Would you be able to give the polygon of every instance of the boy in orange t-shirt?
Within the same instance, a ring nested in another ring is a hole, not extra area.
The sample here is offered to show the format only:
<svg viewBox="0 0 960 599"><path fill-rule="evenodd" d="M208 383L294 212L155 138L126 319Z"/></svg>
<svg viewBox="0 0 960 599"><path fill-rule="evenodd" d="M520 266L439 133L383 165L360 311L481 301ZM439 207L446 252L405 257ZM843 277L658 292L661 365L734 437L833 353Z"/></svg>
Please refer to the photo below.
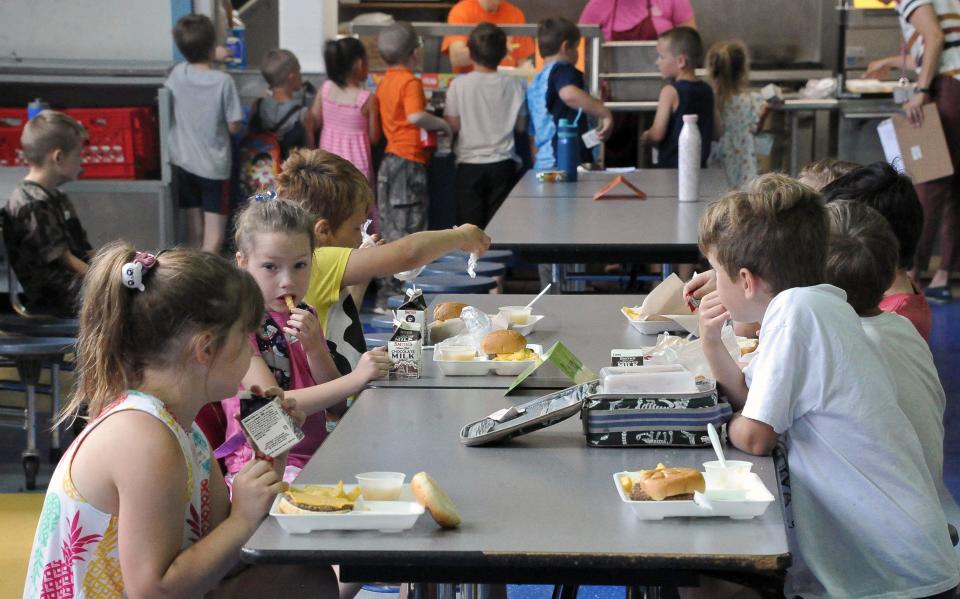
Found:
<svg viewBox="0 0 960 599"><path fill-rule="evenodd" d="M432 130L447 136L452 136L451 128L444 120L427 112L422 83L411 70L417 64L420 44L419 37L410 23L400 21L382 29L378 37L378 49L388 68L376 91L384 135L387 141L384 157L378 170L377 191L383 240L391 241L425 229L428 209L427 166L430 153L420 144L420 129ZM382 279L376 307L385 307L388 296L402 292L396 280Z"/></svg>
<svg viewBox="0 0 960 599"><path fill-rule="evenodd" d="M506 0L461 0L450 10L447 20L448 24L465 24L474 25L485 22L497 25L526 24L527 20L522 10ZM474 69L469 53L466 36L448 36L443 39L441 51L448 54L454 71L458 73L465 73ZM521 37L509 36L508 41L508 52L500 64L504 66L516 67L532 60L535 50L533 40L529 37Z"/></svg>

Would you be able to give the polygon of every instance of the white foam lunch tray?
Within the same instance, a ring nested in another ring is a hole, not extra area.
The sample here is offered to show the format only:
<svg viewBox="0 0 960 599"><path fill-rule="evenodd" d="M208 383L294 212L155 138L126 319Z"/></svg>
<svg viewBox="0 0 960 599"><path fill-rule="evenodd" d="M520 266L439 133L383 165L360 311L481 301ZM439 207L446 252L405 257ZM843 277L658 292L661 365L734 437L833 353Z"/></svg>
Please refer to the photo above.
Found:
<svg viewBox="0 0 960 599"><path fill-rule="evenodd" d="M686 331L681 325L672 320L641 320L631 318L628 313L621 308L621 312L633 328L642 334L647 335L657 335L664 332Z"/></svg>
<svg viewBox="0 0 960 599"><path fill-rule="evenodd" d="M398 532L411 529L426 509L415 500L409 484L404 484L398 501L364 501L361 497L356 501L351 512L319 512L308 514L284 514L279 512L278 507L280 496L278 495L270 509L270 514L286 532L293 534L304 534L315 531L334 530L374 530L382 532ZM349 493L356 485L344 485L344 490Z"/></svg>
<svg viewBox="0 0 960 599"><path fill-rule="evenodd" d="M533 332L537 325L544 317L544 315L535 315L531 314L528 318L528 322L523 325L514 325L510 328L524 336L528 336ZM495 330L504 329L508 328L506 324L502 321L496 313L488 315Z"/></svg>
<svg viewBox="0 0 960 599"><path fill-rule="evenodd" d="M633 501L620 485L620 477L637 473L624 471L613 474L613 482L622 501L630 507L637 517L643 520L661 520L668 517L728 517L734 519L750 519L762 515L775 498L765 486L757 474L751 472L746 479L746 497L741 500L725 500L709 499L709 488L706 495L695 491L693 500Z"/></svg>
<svg viewBox="0 0 960 599"><path fill-rule="evenodd" d="M497 375L504 376L518 376L536 360L515 361L509 362L491 360L485 357L478 357L471 361L440 360L440 353L435 346L434 351L434 360L443 374L447 376L483 376L492 372ZM543 350L542 345L528 343L527 348L532 349L542 360Z"/></svg>

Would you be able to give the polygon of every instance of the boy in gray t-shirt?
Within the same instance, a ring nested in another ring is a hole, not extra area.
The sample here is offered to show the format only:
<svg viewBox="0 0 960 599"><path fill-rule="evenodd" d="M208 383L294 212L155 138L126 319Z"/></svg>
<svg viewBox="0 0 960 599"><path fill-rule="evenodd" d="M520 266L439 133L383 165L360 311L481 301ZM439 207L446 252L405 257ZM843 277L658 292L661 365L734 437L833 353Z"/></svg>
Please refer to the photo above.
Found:
<svg viewBox="0 0 960 599"><path fill-rule="evenodd" d="M215 48L215 33L213 24L207 16L192 14L181 18L172 31L178 49L188 61L174 66L164 85L173 95L174 116L169 138L169 143L180 207L185 209L189 244L217 253L223 244L227 217L229 213L229 182L231 167L231 151L230 134L241 131L243 114L239 96L232 77L210 67Z"/></svg>
<svg viewBox="0 0 960 599"><path fill-rule="evenodd" d="M526 131L525 83L519 78L497 72L497 67L507 52L506 36L502 29L489 23L480 23L470 34L467 46L474 64L474 70L453 80L446 96L445 118L457 136L455 147L457 158L457 224L469 223L485 227L516 182L520 164L515 150L514 133Z"/></svg>

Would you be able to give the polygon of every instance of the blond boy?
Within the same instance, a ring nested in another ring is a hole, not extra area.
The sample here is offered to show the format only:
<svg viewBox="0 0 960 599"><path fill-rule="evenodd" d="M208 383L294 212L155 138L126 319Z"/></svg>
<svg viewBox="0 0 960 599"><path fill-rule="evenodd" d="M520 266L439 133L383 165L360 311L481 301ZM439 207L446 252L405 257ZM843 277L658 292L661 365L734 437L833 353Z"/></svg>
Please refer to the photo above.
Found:
<svg viewBox="0 0 960 599"><path fill-rule="evenodd" d="M21 145L30 172L12 193L5 206L3 216L4 241L10 258L9 262L24 290L26 307L31 311L65 317L74 317L78 308L79 291L92 249L75 209L66 195L58 187L77 178L82 170L81 150L88 137L86 130L78 121L63 113L45 110L28 122L21 136Z"/></svg>
<svg viewBox="0 0 960 599"><path fill-rule="evenodd" d="M255 112L250 130L272 131L279 140L283 158L294 148L315 146L315 129L313 117L308 105L296 96L304 87L300 64L297 58L291 51L284 49L273 49L268 52L261 65L261 73L269 88L269 95L258 100L254 106Z"/></svg>
<svg viewBox="0 0 960 599"><path fill-rule="evenodd" d="M788 464L794 528L789 531L794 564L787 573L786 596L925 597L948 591L960 584L960 569L947 534L947 525L917 437L899 406L886 368L865 334L855 311L848 305L843 291L825 283L829 219L821 198L813 189L781 175L764 175L744 190L731 193L709 207L700 222L700 245L715 271L716 290L706 295L700 306L700 331L704 353L719 384L736 412L727 429L733 445L755 455L767 455L782 440ZM761 343L754 358L743 372L723 348L719 332L727 319L745 322L761 321Z"/></svg>

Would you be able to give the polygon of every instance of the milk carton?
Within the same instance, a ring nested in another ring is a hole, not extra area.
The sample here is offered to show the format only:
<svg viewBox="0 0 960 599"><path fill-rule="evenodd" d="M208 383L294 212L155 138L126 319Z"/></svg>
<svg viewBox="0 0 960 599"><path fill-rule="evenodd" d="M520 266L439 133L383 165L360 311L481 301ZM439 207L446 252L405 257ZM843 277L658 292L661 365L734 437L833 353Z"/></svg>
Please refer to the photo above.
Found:
<svg viewBox="0 0 960 599"><path fill-rule="evenodd" d="M396 378L420 378L422 371L422 347L426 332L425 311L427 307L420 289L412 289L407 291L408 298L394 313L394 320L395 330L387 345L393 367L392 372Z"/></svg>

